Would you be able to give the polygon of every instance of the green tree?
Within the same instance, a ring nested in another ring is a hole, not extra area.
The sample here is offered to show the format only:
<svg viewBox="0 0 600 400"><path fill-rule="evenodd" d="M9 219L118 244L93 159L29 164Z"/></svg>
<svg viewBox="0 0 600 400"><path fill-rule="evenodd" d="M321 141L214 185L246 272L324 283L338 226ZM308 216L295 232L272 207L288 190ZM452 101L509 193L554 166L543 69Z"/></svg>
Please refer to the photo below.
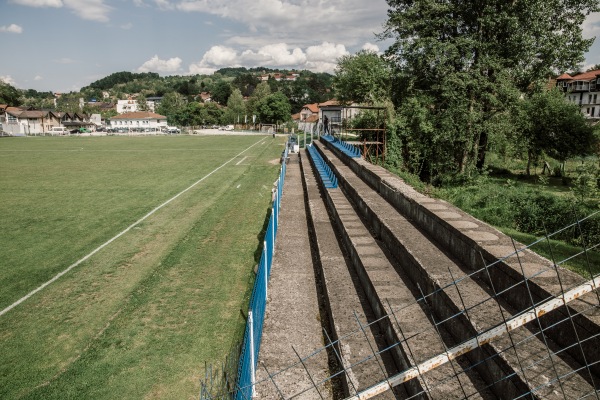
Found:
<svg viewBox="0 0 600 400"><path fill-rule="evenodd" d="M243 96L250 96L253 92L256 87L260 82L258 78L255 75L246 73L248 74L243 74L236 77L232 82L232 86L240 90Z"/></svg>
<svg viewBox="0 0 600 400"><path fill-rule="evenodd" d="M278 92L268 96L260 101L257 107L259 120L264 123L278 124L281 122L285 122L291 119L291 107L287 98L283 93Z"/></svg>
<svg viewBox="0 0 600 400"><path fill-rule="evenodd" d="M232 92L231 86L227 81L221 80L215 85L211 91L211 99L221 105L226 105L229 98Z"/></svg>
<svg viewBox="0 0 600 400"><path fill-rule="evenodd" d="M357 102L363 104L373 104L377 102L384 101L390 98L390 93L391 71L389 63L383 59L374 52L362 50L354 55L350 55L342 56L339 60L335 71L334 84L337 99L346 103Z"/></svg>
<svg viewBox="0 0 600 400"><path fill-rule="evenodd" d="M20 95L19 91L11 85L0 80L0 103L15 107L21 105Z"/></svg>
<svg viewBox="0 0 600 400"><path fill-rule="evenodd" d="M78 113L82 112L81 104L80 100L82 99L80 92L71 92L67 94L62 94L57 100L57 110L63 112Z"/></svg>
<svg viewBox="0 0 600 400"><path fill-rule="evenodd" d="M149 111L149 106L145 95L140 95L136 97L137 105L137 107L139 111Z"/></svg>
<svg viewBox="0 0 600 400"><path fill-rule="evenodd" d="M567 159L576 156L584 156L592 153L597 142L593 127L582 114L578 105L565 101L563 93L557 89L550 91L540 91L529 96L521 102L521 111L519 118L521 125L521 142L526 150L528 162L527 167L527 174L529 175L531 166L544 152L562 163Z"/></svg>
<svg viewBox="0 0 600 400"><path fill-rule="evenodd" d="M598 0L556 0L550 7L547 0L509 2L498 0L483 2L475 0L451 0L442 2L403 0L388 0L389 8L385 30L381 37L395 40L387 52L387 59L393 60L395 69L392 86L395 90L392 94L397 105L404 108L409 100L417 97L420 110L428 114L427 120L433 127L430 139L431 146L450 146L432 156L441 158L421 160L424 175L431 178L444 173L468 173L475 167L482 169L485 164L485 156L490 140L496 140L493 136L516 128L504 123L501 132L496 132L496 123L506 118L519 96L531 83L544 79L554 70L566 70L575 67L581 60L593 41L581 38L581 25L586 15L599 9ZM419 143L419 132L407 132L407 139ZM418 149L417 154L427 154L431 149Z"/></svg>
<svg viewBox="0 0 600 400"><path fill-rule="evenodd" d="M592 198L598 195L598 169L594 163L590 163L582 162L582 164L576 168L577 175L573 183L573 187L571 189L574 195L579 201L584 202L586 198Z"/></svg>
<svg viewBox="0 0 600 400"><path fill-rule="evenodd" d="M185 107L186 103L184 97L180 94L176 92L172 92L164 95L161 101L156 110L157 113L165 116L169 117L176 114L180 110Z"/></svg>
<svg viewBox="0 0 600 400"><path fill-rule="evenodd" d="M227 109L225 113L226 122L230 123L234 123L243 122L246 114L246 109L244 100L240 89L235 88L227 101Z"/></svg>
<svg viewBox="0 0 600 400"><path fill-rule="evenodd" d="M248 115L258 115L258 104L264 99L271 94L271 90L269 84L263 81L257 86L252 95L248 100L247 104L246 104Z"/></svg>
<svg viewBox="0 0 600 400"><path fill-rule="evenodd" d="M203 125L217 125L222 123L224 118L224 113L218 105L214 102L203 103L203 116L204 120Z"/></svg>

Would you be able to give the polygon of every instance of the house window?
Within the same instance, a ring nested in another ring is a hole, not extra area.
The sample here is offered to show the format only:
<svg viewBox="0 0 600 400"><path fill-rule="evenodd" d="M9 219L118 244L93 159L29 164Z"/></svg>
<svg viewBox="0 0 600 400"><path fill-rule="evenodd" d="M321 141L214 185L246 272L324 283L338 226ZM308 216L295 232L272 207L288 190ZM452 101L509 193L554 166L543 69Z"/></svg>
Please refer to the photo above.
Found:
<svg viewBox="0 0 600 400"><path fill-rule="evenodd" d="M587 108L586 111L586 112L589 116L590 112L590 108Z"/></svg>
<svg viewBox="0 0 600 400"><path fill-rule="evenodd" d="M597 102L597 94L594 94L593 101L594 104L598 103Z"/></svg>
<svg viewBox="0 0 600 400"><path fill-rule="evenodd" d="M592 107L591 113L591 117L594 117L595 115L595 107Z"/></svg>
<svg viewBox="0 0 600 400"><path fill-rule="evenodd" d="M591 93L588 97L588 104L591 104L592 102L592 97Z"/></svg>

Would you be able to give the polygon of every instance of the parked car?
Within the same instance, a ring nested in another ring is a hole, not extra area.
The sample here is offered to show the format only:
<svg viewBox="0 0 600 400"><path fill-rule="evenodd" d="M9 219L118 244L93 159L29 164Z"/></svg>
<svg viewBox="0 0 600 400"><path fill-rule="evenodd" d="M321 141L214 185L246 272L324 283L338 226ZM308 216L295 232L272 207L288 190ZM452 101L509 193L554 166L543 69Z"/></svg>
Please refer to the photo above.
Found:
<svg viewBox="0 0 600 400"><path fill-rule="evenodd" d="M166 129L167 133L173 134L174 133L180 133L180 129L176 127L171 126L167 126Z"/></svg>
<svg viewBox="0 0 600 400"><path fill-rule="evenodd" d="M49 133L52 135L64 135L69 133L68 129L65 127L58 127L54 126L56 127L52 127Z"/></svg>

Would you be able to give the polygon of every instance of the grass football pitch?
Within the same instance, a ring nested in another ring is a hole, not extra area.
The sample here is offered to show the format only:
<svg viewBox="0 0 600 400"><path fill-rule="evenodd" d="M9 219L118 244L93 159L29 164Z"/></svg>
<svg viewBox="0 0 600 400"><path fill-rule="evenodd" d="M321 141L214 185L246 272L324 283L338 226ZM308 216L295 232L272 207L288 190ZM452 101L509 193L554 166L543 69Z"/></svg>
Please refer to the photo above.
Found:
<svg viewBox="0 0 600 400"><path fill-rule="evenodd" d="M272 186L278 175L283 139L264 136L185 136L173 137L33 138L0 138L0 352L0 399L176 399L197 398L205 362L219 364L235 341L241 337L244 322L239 309L246 309L262 229L270 206Z"/></svg>

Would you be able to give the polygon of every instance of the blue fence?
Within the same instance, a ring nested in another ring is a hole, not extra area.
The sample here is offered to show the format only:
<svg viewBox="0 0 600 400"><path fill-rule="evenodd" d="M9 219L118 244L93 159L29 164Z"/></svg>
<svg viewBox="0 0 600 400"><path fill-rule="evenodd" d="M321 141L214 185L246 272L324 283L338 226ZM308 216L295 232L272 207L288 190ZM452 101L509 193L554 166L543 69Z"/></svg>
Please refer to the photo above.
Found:
<svg viewBox="0 0 600 400"><path fill-rule="evenodd" d="M235 396L235 400L251 399L253 394L255 378L255 373L261 341L266 304L268 285L274 253L276 236L278 227L280 206L288 156L288 146L286 142L285 150L282 156L282 164L274 195L271 214L263 243L263 248L254 285L250 299L248 316L239 362Z"/></svg>

